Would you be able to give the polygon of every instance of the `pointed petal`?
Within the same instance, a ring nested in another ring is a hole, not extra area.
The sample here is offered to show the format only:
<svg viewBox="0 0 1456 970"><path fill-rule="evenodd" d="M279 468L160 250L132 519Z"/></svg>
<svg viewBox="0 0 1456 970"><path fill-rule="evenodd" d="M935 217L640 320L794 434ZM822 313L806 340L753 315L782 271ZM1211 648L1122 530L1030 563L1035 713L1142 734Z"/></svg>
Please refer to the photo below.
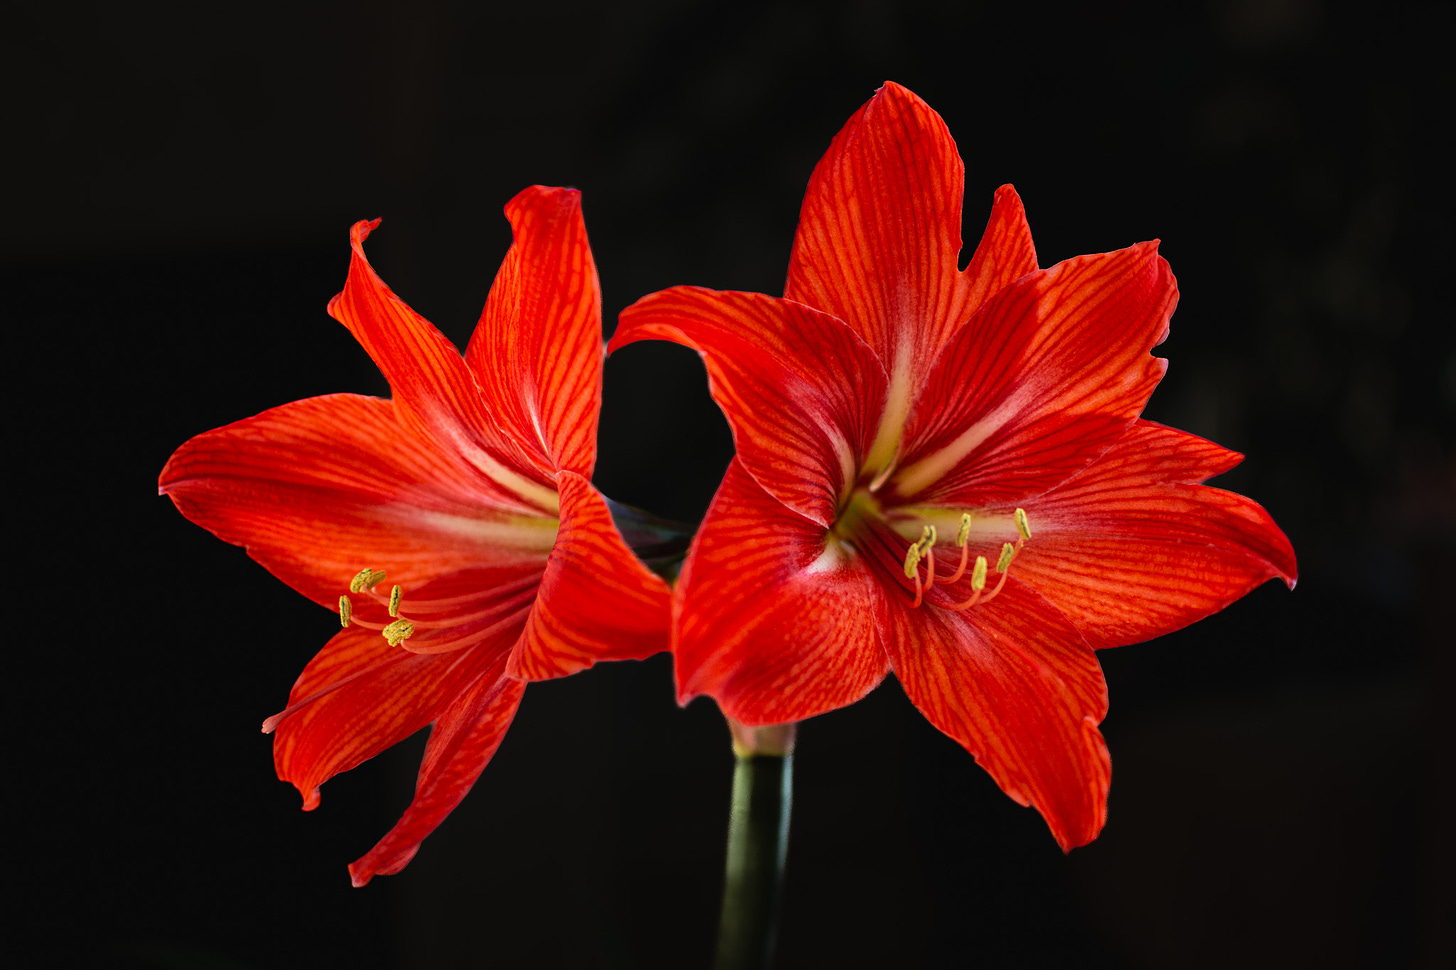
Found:
<svg viewBox="0 0 1456 970"><path fill-rule="evenodd" d="M680 702L702 693L716 697L725 714L749 726L796 721L853 703L879 684L887 671L887 660L876 634L877 611L873 583L867 568L819 525L791 511L762 489L735 459L728 470L694 544L679 581L674 652Z"/></svg>
<svg viewBox="0 0 1456 970"><path fill-rule="evenodd" d="M525 684L502 675L498 666L483 674L441 712L431 732L419 773L414 800L394 828L364 856L348 867L354 887L362 887L374 876L400 872L415 855L422 841L445 819L471 789L500 744L519 705Z"/></svg>
<svg viewBox="0 0 1456 970"><path fill-rule="evenodd" d="M1292 546L1262 507L1243 496L1195 483L1230 467L1241 457L1193 435L1141 421L1103 457L1061 487L1026 503L1033 534L1012 569L1014 575L1040 592L1084 633L1093 646L1104 647L1143 641L1178 629L1224 608L1270 578L1281 577L1292 588L1298 571Z"/></svg>
<svg viewBox="0 0 1456 970"><path fill-rule="evenodd" d="M533 680L567 675L601 660L641 659L669 648L670 593L667 584L638 561L616 530L606 501L586 479L569 470L557 475L561 498L561 528L525 630L514 648L507 671L510 676Z"/></svg>
<svg viewBox="0 0 1456 970"><path fill-rule="evenodd" d="M411 590L444 575L475 566L542 566L555 538L555 518L500 508L482 488L482 476L452 454L407 441L392 401L342 394L297 401L192 438L174 453L161 473L158 486L187 518L229 542L247 547L249 554L287 584L332 609L355 573L366 566L385 570L389 578Z"/></svg>
<svg viewBox="0 0 1456 970"><path fill-rule="evenodd" d="M963 276L967 284L963 298L965 316L956 322L961 323L998 291L1021 277L1037 271L1038 267L1034 245L1022 202L1014 187L1008 184L1000 187L994 195L992 211L981 240Z"/></svg>
<svg viewBox="0 0 1456 970"><path fill-rule="evenodd" d="M574 470L590 478L595 458L597 423L601 400L603 354L600 288L581 213L580 193L574 189L533 186L521 192L504 208L515 238L496 277L465 356L488 410L539 467Z"/></svg>
<svg viewBox="0 0 1456 970"><path fill-rule="evenodd" d="M833 522L841 499L849 492L867 450L884 401L886 375L870 348L841 321L801 304L753 293L723 292L691 287L677 287L646 296L623 312L610 350L644 339L668 339L700 351L708 371L711 392L732 425L740 461L773 497L825 527Z"/></svg>
<svg viewBox="0 0 1456 970"><path fill-rule="evenodd" d="M845 125L815 169L804 200L791 257L785 296L829 313L850 324L878 354L892 380L926 371L947 335L969 316L967 279L958 272L965 169L945 123L925 102L898 84L889 81Z"/></svg>
<svg viewBox="0 0 1456 970"><path fill-rule="evenodd" d="M444 655L420 655L389 646L378 631L353 626L336 634L301 674L290 695L291 712L269 719L263 727L274 730L274 759L279 779L293 783L304 797L305 811L319 805L319 787L328 779L359 764L423 728L455 696L492 664L502 665L505 652L501 645Z"/></svg>
<svg viewBox="0 0 1456 970"><path fill-rule="evenodd" d="M965 747L1009 797L1039 809L1064 852L1093 840L1105 822L1111 759L1098 727L1107 710L1105 681L1092 649L1054 607L1015 580L1014 574L996 600L963 613L933 608L914 609L892 594L883 598L888 611L887 644L894 670L910 700L935 726Z"/></svg>
<svg viewBox="0 0 1456 970"><path fill-rule="evenodd" d="M554 513L555 501L550 468L533 459L495 425L482 406L481 392L455 345L396 296L375 273L364 255L363 243L378 222L358 222L351 231L352 259L344 290L329 302L328 312L347 327L372 358L390 384L407 443L417 447L426 443L439 453L462 455L504 500Z"/></svg>
<svg viewBox="0 0 1456 970"><path fill-rule="evenodd" d="M1165 336L1178 293L1174 277L1152 242L1107 254L1078 257L1021 279L999 291L946 345L912 411L900 467L891 480L900 500L981 507L1020 500L1056 486L1111 447L1141 411L1167 364L1149 353Z"/></svg>

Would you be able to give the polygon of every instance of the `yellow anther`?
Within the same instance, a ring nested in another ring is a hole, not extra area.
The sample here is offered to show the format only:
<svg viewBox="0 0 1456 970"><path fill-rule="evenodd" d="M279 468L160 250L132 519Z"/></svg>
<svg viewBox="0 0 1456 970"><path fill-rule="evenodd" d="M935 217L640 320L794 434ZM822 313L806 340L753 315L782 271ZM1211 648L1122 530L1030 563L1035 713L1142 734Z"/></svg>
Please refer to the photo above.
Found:
<svg viewBox="0 0 1456 970"><path fill-rule="evenodd" d="M904 573L908 579L914 579L921 557L921 551L919 542L911 545L907 551L904 566Z"/></svg>
<svg viewBox="0 0 1456 970"><path fill-rule="evenodd" d="M987 576L987 561L984 556L977 556L972 574L971 582L972 590L978 592L985 588Z"/></svg>
<svg viewBox="0 0 1456 970"><path fill-rule="evenodd" d="M972 518L969 513L963 513L961 518L959 527L956 538L956 546L963 547L967 544L969 536Z"/></svg>
<svg viewBox="0 0 1456 970"><path fill-rule="evenodd" d="M339 614L341 622L341 626L347 628L350 624L352 613L352 602L346 594L339 597Z"/></svg>
<svg viewBox="0 0 1456 970"><path fill-rule="evenodd" d="M921 537L918 543L922 556L928 551L932 549L938 540L938 534L935 526L928 525L923 528Z"/></svg>
<svg viewBox="0 0 1456 970"><path fill-rule="evenodd" d="M353 577L350 583L350 592L357 593L374 588L386 578L386 572L379 570L375 570L370 567L366 567Z"/></svg>
<svg viewBox="0 0 1456 970"><path fill-rule="evenodd" d="M392 648L412 636L414 629L413 625L408 621L403 619L398 619L383 627L382 634Z"/></svg>
<svg viewBox="0 0 1456 970"><path fill-rule="evenodd" d="M402 596L402 588L398 585L394 585L391 592L388 607L388 614L392 617L397 617L399 613L400 604Z"/></svg>
<svg viewBox="0 0 1456 970"><path fill-rule="evenodd" d="M997 573L1005 573L1015 553L1015 547L1008 542L1003 544L1002 550L996 566Z"/></svg>
<svg viewBox="0 0 1456 970"><path fill-rule="evenodd" d="M1015 523L1018 531L1023 541L1031 537L1028 520L1025 511L1021 508L1017 508L1014 513Z"/></svg>

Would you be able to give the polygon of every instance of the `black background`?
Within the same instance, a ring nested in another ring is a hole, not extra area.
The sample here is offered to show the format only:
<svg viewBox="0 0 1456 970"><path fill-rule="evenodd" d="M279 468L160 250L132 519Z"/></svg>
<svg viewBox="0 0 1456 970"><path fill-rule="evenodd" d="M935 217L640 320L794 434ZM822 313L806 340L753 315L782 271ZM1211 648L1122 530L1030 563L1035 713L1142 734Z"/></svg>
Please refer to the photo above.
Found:
<svg viewBox="0 0 1456 970"><path fill-rule="evenodd" d="M1025 201L1043 263L1160 236L1183 293L1167 345L1172 368L1146 413L1248 454L1221 482L1264 503L1293 540L1302 568L1297 592L1272 583L1212 619L1158 641L1102 654L1114 702L1105 728L1116 766L1108 826L1098 842L1063 857L1038 816L1004 797L964 752L924 723L895 685L802 727L779 967L1441 967L1453 954L1450 679L1456 358L1451 337L1450 104L1438 99L1451 37L1448 7L1283 0L1057 6L942 2L469 4L417 4L15 5L4 16L3 281L10 440L7 811L23 964L162 967L705 967L712 949L731 768L725 728L709 701L676 709L667 657L532 686L507 740L473 792L403 873L352 891L344 868L384 833L408 801L422 736L329 783L315 814L273 776L269 742L256 729L338 622L178 515L154 484L166 456L189 436L290 400L335 390L388 393L366 356L323 309L344 280L350 222L382 215L370 258L397 291L463 347L511 235L500 206L531 182L581 187L608 318L641 294L681 282L779 293L804 184L832 135L886 77L906 84L943 114L967 162L966 237L975 244L997 185L1013 181ZM701 515L732 450L694 354L649 343L608 362L597 484L612 497L682 519Z"/></svg>

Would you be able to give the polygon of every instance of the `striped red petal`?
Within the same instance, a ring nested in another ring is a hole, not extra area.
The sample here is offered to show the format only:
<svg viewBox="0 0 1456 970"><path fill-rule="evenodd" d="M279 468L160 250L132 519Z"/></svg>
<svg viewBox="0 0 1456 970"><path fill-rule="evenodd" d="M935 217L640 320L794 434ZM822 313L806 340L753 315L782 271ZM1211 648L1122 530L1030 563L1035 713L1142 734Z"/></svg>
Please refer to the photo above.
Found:
<svg viewBox="0 0 1456 970"><path fill-rule="evenodd" d="M555 497L550 467L535 458L497 425L483 405L482 392L457 348L437 329L398 298L375 273L364 255L363 244L378 222L358 222L351 231L352 259L344 290L329 303L329 313L346 326L366 350L390 384L404 436L401 447L428 448L442 454L458 454L478 470L487 490L497 502L531 510L555 512Z"/></svg>
<svg viewBox="0 0 1456 970"><path fill-rule="evenodd" d="M616 528L605 500L585 478L569 470L558 474L561 502L561 527L525 629L511 654L508 672L513 677L534 680L568 675L601 660L641 659L667 649L670 594L666 583L644 567L628 548Z"/></svg>
<svg viewBox="0 0 1456 970"><path fill-rule="evenodd" d="M454 455L410 442L393 401L338 393L294 402L194 437L176 451L160 474L159 487L188 519L227 541L247 548L248 554L285 582L320 604L334 608L353 575L366 566L385 570L389 581L411 590L460 570L485 566L534 566L538 573L555 538L555 518L498 507L476 470Z"/></svg>
<svg viewBox="0 0 1456 970"><path fill-rule="evenodd" d="M727 472L684 566L675 603L675 656L680 702L702 693L715 697L726 715L749 726L796 721L853 703L874 688L885 676L888 661L875 629L883 621L870 572L819 525L791 510L766 492L735 458Z"/></svg>
<svg viewBox="0 0 1456 970"><path fill-rule="evenodd" d="M490 415L539 469L568 469L590 477L595 460L597 423L601 400L603 354L600 288L581 213L580 192L574 189L533 186L520 192L505 208L515 238L496 277L465 356Z"/></svg>
<svg viewBox="0 0 1456 970"><path fill-rule="evenodd" d="M274 758L279 778L295 785L303 796L305 810L319 805L319 787L330 778L359 764L428 725L460 692L488 672L501 669L513 632L501 643L444 655L416 654L388 645L379 632L354 626L337 633L304 670L290 694L288 710L264 723L265 730L274 730Z"/></svg>
<svg viewBox="0 0 1456 970"><path fill-rule="evenodd" d="M479 676L474 684L443 709L431 731L411 804L395 827L372 849L348 868L355 888L367 884L373 876L400 872L415 855L422 841L450 814L472 787L499 746L518 708L525 684L501 675L499 664Z"/></svg>
<svg viewBox="0 0 1456 970"><path fill-rule="evenodd" d="M833 522L840 504L852 486L879 421L886 388L886 374L869 346L840 320L800 304L759 294L679 287L649 295L623 311L610 350L643 339L667 339L699 350L708 372L711 392L731 424L741 462L771 495L826 528Z"/></svg>
<svg viewBox="0 0 1456 970"><path fill-rule="evenodd" d="M1044 492L1070 477L1113 445L1137 416L1165 370L1166 362L1149 354L1164 338L1177 298L1176 282L1153 242L1106 254L1078 257L1023 278L1001 290L951 339L934 365L911 414L898 470L891 479L897 500L982 508Z"/></svg>
<svg viewBox="0 0 1456 970"><path fill-rule="evenodd" d="M1062 486L1025 504L1035 533L1012 568L1015 575L1038 590L1100 648L1146 640L1183 627L1224 608L1270 578L1281 577L1292 589L1298 571L1292 546L1262 507L1241 495L1195 484L1234 465L1241 457L1193 435L1141 421L1102 458Z"/></svg>
<svg viewBox="0 0 1456 970"><path fill-rule="evenodd" d="M878 354L892 380L927 369L946 337L970 315L970 280L958 271L965 169L944 121L925 102L898 84L889 81L844 126L814 170L802 205L784 296L832 314L852 326Z"/></svg>
<svg viewBox="0 0 1456 970"><path fill-rule="evenodd" d="M1000 187L994 195L992 210L981 240L964 274L968 284L965 300L966 318L1003 287L1021 277L1037 271L1038 267L1035 249L1022 202L1014 187L1008 184Z"/></svg>
<svg viewBox="0 0 1456 970"><path fill-rule="evenodd" d="M963 612L929 608L913 609L893 592L885 595L885 637L894 670L910 700L935 726L961 744L1011 798L1039 809L1064 852L1093 840L1104 824L1111 769L1109 753L1098 727L1108 708L1105 682L1093 650L1055 607L1013 578L994 602Z"/></svg>

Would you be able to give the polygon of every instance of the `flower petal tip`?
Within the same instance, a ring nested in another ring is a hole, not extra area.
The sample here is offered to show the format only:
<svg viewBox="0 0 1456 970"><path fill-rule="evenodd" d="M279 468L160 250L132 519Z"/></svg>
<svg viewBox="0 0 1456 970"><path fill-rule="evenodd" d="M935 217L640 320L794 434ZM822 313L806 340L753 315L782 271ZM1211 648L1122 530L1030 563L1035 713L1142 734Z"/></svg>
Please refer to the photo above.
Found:
<svg viewBox="0 0 1456 970"><path fill-rule="evenodd" d="M351 246L358 248L381 223L381 217L370 220L360 220L351 226L350 235Z"/></svg>
<svg viewBox="0 0 1456 970"><path fill-rule="evenodd" d="M302 810L307 812L315 810L321 804L321 791L319 787L314 787L307 790L300 788L299 790L303 799Z"/></svg>

